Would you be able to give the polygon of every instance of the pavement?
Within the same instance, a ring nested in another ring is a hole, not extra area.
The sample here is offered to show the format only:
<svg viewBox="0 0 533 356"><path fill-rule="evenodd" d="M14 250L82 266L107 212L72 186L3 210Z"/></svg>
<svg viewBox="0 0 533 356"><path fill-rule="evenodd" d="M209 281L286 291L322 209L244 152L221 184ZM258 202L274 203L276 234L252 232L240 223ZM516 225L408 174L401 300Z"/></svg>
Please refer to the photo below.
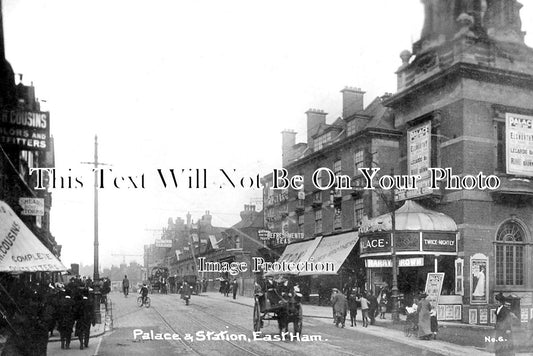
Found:
<svg viewBox="0 0 533 356"><path fill-rule="evenodd" d="M387 313L384 319L376 319L376 325L371 325L366 328L359 326L353 328L349 327L345 329L354 330L367 334L384 337L397 342L446 355L492 355L494 352L494 343L486 339L493 336L494 327L487 326L463 324L459 323L439 321L439 329L438 340L425 341L414 337L405 337L403 330L405 322L405 316L401 315L401 324L393 324L391 314ZM323 323L332 325L332 311L331 306L326 306L308 305L304 304L302 309L304 317L320 319ZM235 300L231 297L225 297L221 294L216 292L209 292L199 295L203 297L220 300L228 300L229 302L244 305L253 308L254 304L254 299L250 297L237 296ZM533 348L524 348L522 347L517 355L533 355ZM360 309L357 316L357 321L362 325ZM345 325L349 325L348 321Z"/></svg>

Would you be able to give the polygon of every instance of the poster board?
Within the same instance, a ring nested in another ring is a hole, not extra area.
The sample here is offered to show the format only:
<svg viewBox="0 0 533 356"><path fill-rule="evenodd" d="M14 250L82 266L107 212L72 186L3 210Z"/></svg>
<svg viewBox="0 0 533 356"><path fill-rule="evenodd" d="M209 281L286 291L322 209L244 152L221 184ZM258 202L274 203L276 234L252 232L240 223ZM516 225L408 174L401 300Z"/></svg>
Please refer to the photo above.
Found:
<svg viewBox="0 0 533 356"><path fill-rule="evenodd" d="M488 257L482 254L476 254L470 257L470 298L471 304L488 304L488 287L489 283L488 279L490 275L488 267L489 269Z"/></svg>
<svg viewBox="0 0 533 356"><path fill-rule="evenodd" d="M441 291L445 273L437 272L439 273L428 273L426 283L425 292L427 295L426 299L430 302L432 309L437 309L438 301Z"/></svg>

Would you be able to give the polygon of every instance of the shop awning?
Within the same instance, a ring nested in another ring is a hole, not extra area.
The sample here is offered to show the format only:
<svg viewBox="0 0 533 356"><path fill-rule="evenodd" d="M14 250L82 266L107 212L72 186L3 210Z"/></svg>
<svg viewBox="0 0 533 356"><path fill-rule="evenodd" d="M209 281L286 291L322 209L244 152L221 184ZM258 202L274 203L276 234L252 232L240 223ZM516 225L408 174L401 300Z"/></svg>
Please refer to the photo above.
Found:
<svg viewBox="0 0 533 356"><path fill-rule="evenodd" d="M10 272L67 271L65 267L45 246L29 229L9 206L6 202L0 201L0 272Z"/></svg>
<svg viewBox="0 0 533 356"><path fill-rule="evenodd" d="M338 271L356 244L359 238L358 232L350 232L348 233L325 237L323 237L315 250L309 260L315 262L327 263L329 262L333 263L334 269L327 271L301 272L299 276L308 275L335 275Z"/></svg>
<svg viewBox="0 0 533 356"><path fill-rule="evenodd" d="M313 253L323 237L319 236L311 240L307 240L305 241L288 244L280 257L277 262L292 262L296 263L303 262L307 262ZM267 272L264 276L270 276L274 275L283 274L283 272Z"/></svg>

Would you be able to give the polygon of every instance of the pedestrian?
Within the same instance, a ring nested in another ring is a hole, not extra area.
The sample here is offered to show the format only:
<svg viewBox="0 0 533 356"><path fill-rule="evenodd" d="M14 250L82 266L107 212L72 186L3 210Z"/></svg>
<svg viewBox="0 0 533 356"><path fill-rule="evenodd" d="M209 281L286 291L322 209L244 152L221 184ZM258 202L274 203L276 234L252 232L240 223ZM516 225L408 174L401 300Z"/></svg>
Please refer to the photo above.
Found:
<svg viewBox="0 0 533 356"><path fill-rule="evenodd" d="M385 315L387 308L387 304L388 300L387 299L386 294L382 294L382 296L379 303L380 315L380 319L385 319Z"/></svg>
<svg viewBox="0 0 533 356"><path fill-rule="evenodd" d="M61 290L60 293L59 310L58 314L57 327L60 334L61 349L70 349L71 336L75 320L75 314L76 312L75 303L71 296L72 292L69 288L66 290Z"/></svg>
<svg viewBox="0 0 533 356"><path fill-rule="evenodd" d="M333 298L338 291L338 289L337 288L333 288L330 297L330 303L333 299ZM335 311L332 304L332 312L333 322L335 325L336 321L336 318Z"/></svg>
<svg viewBox="0 0 533 356"><path fill-rule="evenodd" d="M224 280L224 295L225 297L229 297L230 288L230 284L228 280Z"/></svg>
<svg viewBox="0 0 533 356"><path fill-rule="evenodd" d="M88 347L88 345L90 334L90 327L95 325L95 321L94 306L91 298L89 298L89 288L85 288L82 292L81 296L76 302L76 317L75 336L78 336L80 343L80 349L82 350Z"/></svg>
<svg viewBox="0 0 533 356"><path fill-rule="evenodd" d="M505 298L501 292L494 298L500 303L496 311L495 338L495 355L504 356L514 356L515 354L513 341L512 328L513 320L517 318L511 311Z"/></svg>
<svg viewBox="0 0 533 356"><path fill-rule="evenodd" d="M125 275L123 280L122 282L123 292L125 297L127 297L129 293L130 282L129 281L127 277L127 275Z"/></svg>
<svg viewBox="0 0 533 356"><path fill-rule="evenodd" d="M417 333L418 327L418 315L417 311L418 305L418 299L414 297L413 301L412 306L408 307L406 307L406 326L404 331L406 336L408 337L415 334L416 331Z"/></svg>
<svg viewBox="0 0 533 356"><path fill-rule="evenodd" d="M420 300L417 306L418 318L418 337L423 340L429 340L432 335L430 321L430 315L431 307L430 302L426 299L427 295L426 293L422 293L419 297Z"/></svg>
<svg viewBox="0 0 533 356"><path fill-rule="evenodd" d="M236 297L238 289L238 283L236 279L234 278L232 283L232 287L233 299L236 299Z"/></svg>
<svg viewBox="0 0 533 356"><path fill-rule="evenodd" d="M181 299L185 300L186 305L189 305L189 301L191 297L192 289L193 287L189 285L186 281L184 281L178 292L179 293L181 294Z"/></svg>
<svg viewBox="0 0 533 356"><path fill-rule="evenodd" d="M367 297L367 299L369 302L369 312L368 310L371 325L375 325L375 319L376 315L378 312L379 304L375 295L370 291Z"/></svg>
<svg viewBox="0 0 533 356"><path fill-rule="evenodd" d="M362 311L363 327L368 327L369 319L368 312L369 314L369 302L364 293L360 298L361 308Z"/></svg>
<svg viewBox="0 0 533 356"><path fill-rule="evenodd" d="M343 293L341 293L338 289L334 288L333 290L334 292L331 297L331 301L335 318L335 325L337 328L340 323L344 329L345 325L345 322L348 305L346 298Z"/></svg>
<svg viewBox="0 0 533 356"><path fill-rule="evenodd" d="M356 290L357 289L353 288L348 298L348 308L350 312L350 317L351 325L352 327L356 326L357 305L358 301L359 302L358 298L356 294Z"/></svg>
<svg viewBox="0 0 533 356"><path fill-rule="evenodd" d="M438 331L438 327L437 314L435 309L432 309L430 313L430 323L431 331L433 335L433 339L436 340Z"/></svg>

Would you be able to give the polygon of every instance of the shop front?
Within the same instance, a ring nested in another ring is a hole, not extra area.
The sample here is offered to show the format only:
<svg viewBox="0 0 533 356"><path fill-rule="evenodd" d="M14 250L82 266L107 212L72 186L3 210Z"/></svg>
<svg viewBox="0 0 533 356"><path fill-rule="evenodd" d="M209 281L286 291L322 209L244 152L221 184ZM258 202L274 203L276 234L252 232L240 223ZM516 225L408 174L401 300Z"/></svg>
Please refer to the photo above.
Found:
<svg viewBox="0 0 533 356"><path fill-rule="evenodd" d="M398 290L406 305L412 303L413 297L426 290L428 275L432 276L437 273L440 277L438 297L439 313L438 317L442 320L461 320L462 291L457 290L456 267L458 233L457 227L453 219L444 214L427 209L412 201L407 201L402 207L395 211L395 225L393 233L392 218L390 213L378 217L371 220L365 220L359 229L360 237L360 257L364 259L367 272L367 282L366 289L378 293L382 290L389 290L392 285L392 257L393 253L397 256L398 266Z"/></svg>

